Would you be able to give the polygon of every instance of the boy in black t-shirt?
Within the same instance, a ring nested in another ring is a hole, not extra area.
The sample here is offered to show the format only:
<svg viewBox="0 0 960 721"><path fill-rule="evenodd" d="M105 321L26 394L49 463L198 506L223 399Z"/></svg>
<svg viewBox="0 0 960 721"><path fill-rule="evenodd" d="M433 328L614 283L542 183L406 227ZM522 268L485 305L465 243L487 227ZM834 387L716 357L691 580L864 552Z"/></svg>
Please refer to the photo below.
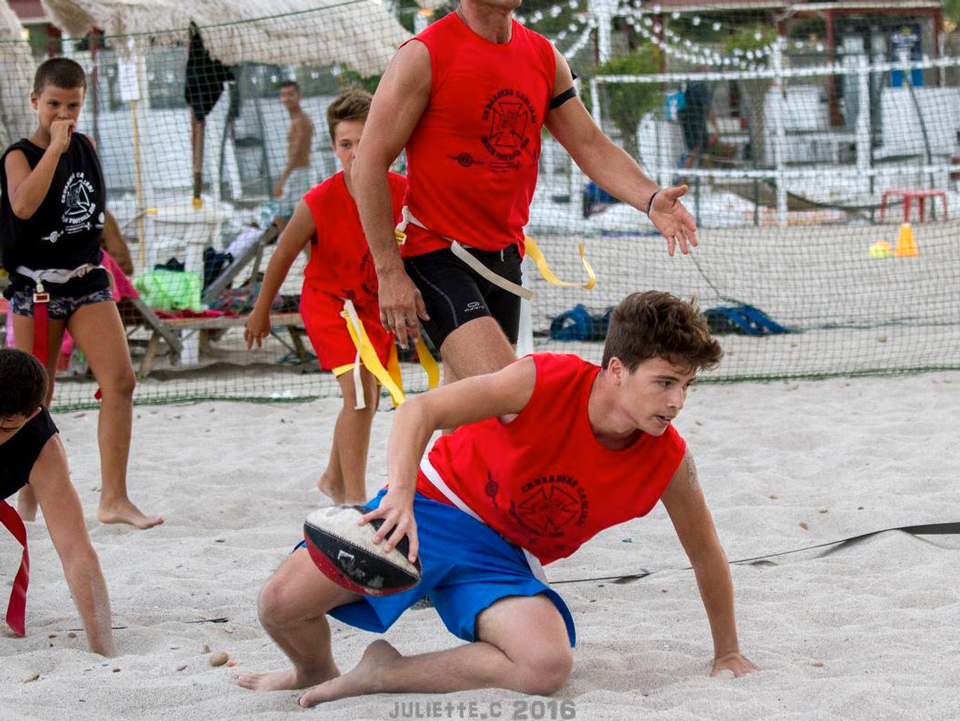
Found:
<svg viewBox="0 0 960 721"><path fill-rule="evenodd" d="M109 657L113 652L111 614L107 590L96 553L89 539L79 499L70 479L66 456L55 425L47 410L41 404L46 391L46 375L41 363L27 353L13 349L0 349L0 523L8 529L24 547L23 561L15 580L6 620L17 635L25 635L24 616L29 565L26 559L26 531L15 511L3 500L28 484L39 500L53 545L60 558L66 579L83 622L90 650Z"/></svg>
<svg viewBox="0 0 960 721"><path fill-rule="evenodd" d="M98 518L103 523L128 523L143 529L159 524L164 519L143 514L127 496L126 479L132 421L132 399L135 377L120 316L110 293L108 273L101 266L100 242L105 220L105 184L93 141L75 130L86 92L86 76L78 63L65 58L52 58L39 65L30 98L39 124L31 136L10 146L2 156L0 223L4 268L10 273L11 286L7 289L17 348L33 352L46 364L49 380L45 406L52 400L56 364L64 329L68 329L85 356L102 392L98 432L101 461L102 487ZM37 501L29 487L20 493L20 514L29 521L35 517Z"/></svg>

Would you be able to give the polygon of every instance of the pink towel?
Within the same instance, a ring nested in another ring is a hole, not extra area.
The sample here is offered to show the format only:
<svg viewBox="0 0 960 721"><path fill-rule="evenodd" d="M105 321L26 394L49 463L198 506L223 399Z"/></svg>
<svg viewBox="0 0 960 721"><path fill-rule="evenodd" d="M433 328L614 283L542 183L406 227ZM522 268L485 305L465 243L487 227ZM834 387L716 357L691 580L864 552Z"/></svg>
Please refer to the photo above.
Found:
<svg viewBox="0 0 960 721"><path fill-rule="evenodd" d="M115 300L118 301L125 299L134 299L138 298L138 294L128 277L111 256L104 250L102 264L113 276L112 292Z"/></svg>

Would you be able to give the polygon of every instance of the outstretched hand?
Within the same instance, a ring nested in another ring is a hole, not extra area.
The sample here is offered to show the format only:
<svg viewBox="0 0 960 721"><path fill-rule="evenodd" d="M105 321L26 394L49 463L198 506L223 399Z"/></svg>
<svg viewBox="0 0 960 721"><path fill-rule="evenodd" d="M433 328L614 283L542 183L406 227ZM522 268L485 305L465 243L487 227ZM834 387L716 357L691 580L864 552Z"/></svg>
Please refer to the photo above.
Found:
<svg viewBox="0 0 960 721"><path fill-rule="evenodd" d="M734 652L714 659L712 670L710 676L714 677L725 671L729 671L733 673L734 677L740 677L750 673L758 672L760 668L740 653Z"/></svg>
<svg viewBox="0 0 960 721"><path fill-rule="evenodd" d="M696 234L697 228L693 217L679 200L688 190L688 185L682 185L661 189L653 199L649 214L650 219L658 230L666 238L669 256L673 256L678 244L682 254L689 254L689 248L698 245Z"/></svg>

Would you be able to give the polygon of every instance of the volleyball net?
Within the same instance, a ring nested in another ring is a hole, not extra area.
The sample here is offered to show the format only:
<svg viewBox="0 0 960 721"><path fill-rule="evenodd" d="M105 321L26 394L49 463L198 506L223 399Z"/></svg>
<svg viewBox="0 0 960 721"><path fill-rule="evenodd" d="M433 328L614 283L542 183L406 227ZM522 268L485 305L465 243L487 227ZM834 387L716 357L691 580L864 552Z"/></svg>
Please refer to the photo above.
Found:
<svg viewBox="0 0 960 721"><path fill-rule="evenodd" d="M628 293L655 288L698 300L727 355L708 380L769 379L908 372L960 367L960 220L960 51L930 8L905 8L903 17L838 16L829 36L821 18L799 16L777 28L759 11L676 12L653 5L569 2L524 4L519 15L527 26L550 37L578 75L579 95L602 128L662 186L684 183L690 188L683 202L697 220L700 245L689 255L667 256L665 241L642 213L618 201L591 182L547 133L543 136L539 182L526 231L537 242L557 277L576 286L587 279L578 251L581 244L598 280L591 289L553 286L526 260L525 283L535 292L524 318L520 350L573 352L598 361L611 308ZM398 44L445 11L361 0L263 17L202 16L149 18L156 30L131 33L130 28L152 27L145 19L104 15L102 32L88 32L65 0L49 1L74 38L29 35L0 42L3 144L33 132L28 100L35 65L50 53L70 56L86 68L89 87L79 129L96 139L108 188L108 207L131 270L121 304L138 381L138 403L206 399L295 400L338 395L336 381L320 370L297 313L306 255L299 257L272 305L273 330L262 349L247 351L242 328L276 244L275 219L291 213L289 178L291 109L281 101L281 89L295 87L300 108L313 120L306 188L338 171L325 119L326 106L347 87L373 88ZM66 345L55 407L92 406L95 386L80 352ZM423 390L427 381L413 354L401 354L406 389ZM516 118L501 117L507 137Z"/></svg>

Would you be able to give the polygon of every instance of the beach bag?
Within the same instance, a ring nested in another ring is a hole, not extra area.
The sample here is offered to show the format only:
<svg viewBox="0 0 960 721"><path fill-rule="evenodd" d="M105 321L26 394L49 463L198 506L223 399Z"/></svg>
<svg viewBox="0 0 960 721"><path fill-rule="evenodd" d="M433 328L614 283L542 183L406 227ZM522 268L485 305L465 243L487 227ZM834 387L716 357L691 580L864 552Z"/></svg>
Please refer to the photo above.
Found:
<svg viewBox="0 0 960 721"><path fill-rule="evenodd" d="M136 277L131 281L144 302L152 309L170 312L185 310L199 311L204 309L201 300L201 290L202 280L199 273L183 272L160 269Z"/></svg>
<svg viewBox="0 0 960 721"><path fill-rule="evenodd" d="M550 328L550 340L575 341L601 341L605 339L609 325L610 317L613 311L613 307L609 307L602 315L592 316L584 305L578 303L574 308L564 312L553 319Z"/></svg>
<svg viewBox="0 0 960 721"><path fill-rule="evenodd" d="M757 308L747 305L738 306L720 306L709 309L703 313L706 319L711 333L715 335L732 334L759 336L790 333L789 329L778 324Z"/></svg>
<svg viewBox="0 0 960 721"><path fill-rule="evenodd" d="M204 267L203 276L203 290L205 290L222 272L233 260L233 256L229 253L223 253L217 252L213 247L209 246L203 250L203 263Z"/></svg>
<svg viewBox="0 0 960 721"><path fill-rule="evenodd" d="M577 304L574 308L559 315L552 320L550 328L550 339L564 341L587 340L593 335L593 325L591 316L583 304Z"/></svg>

